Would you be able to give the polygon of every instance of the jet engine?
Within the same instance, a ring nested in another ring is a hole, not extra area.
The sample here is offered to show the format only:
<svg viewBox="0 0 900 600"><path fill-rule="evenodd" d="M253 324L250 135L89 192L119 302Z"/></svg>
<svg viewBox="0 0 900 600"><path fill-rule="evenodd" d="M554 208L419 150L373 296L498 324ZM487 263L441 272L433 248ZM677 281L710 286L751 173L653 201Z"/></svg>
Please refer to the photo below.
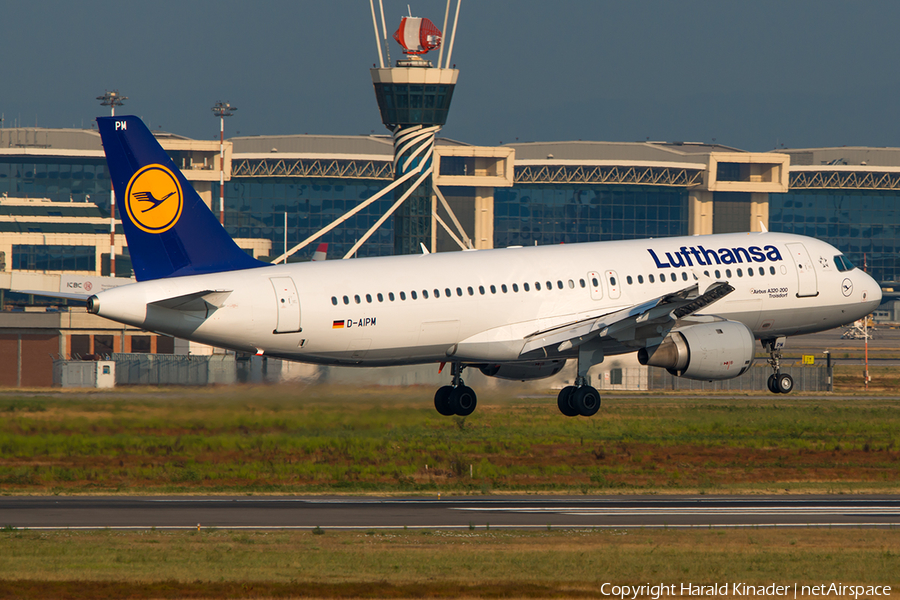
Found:
<svg viewBox="0 0 900 600"><path fill-rule="evenodd" d="M567 362L564 360L549 360L524 363L488 364L481 365L479 368L484 375L502 379L523 381L540 379L552 376L560 372Z"/></svg>
<svg viewBox="0 0 900 600"><path fill-rule="evenodd" d="M638 351L638 359L641 364L665 368L673 375L698 380L722 380L738 377L749 369L753 362L755 354L754 337L748 328L741 323L733 321L714 322L690 325L673 329L658 346L643 348Z"/></svg>

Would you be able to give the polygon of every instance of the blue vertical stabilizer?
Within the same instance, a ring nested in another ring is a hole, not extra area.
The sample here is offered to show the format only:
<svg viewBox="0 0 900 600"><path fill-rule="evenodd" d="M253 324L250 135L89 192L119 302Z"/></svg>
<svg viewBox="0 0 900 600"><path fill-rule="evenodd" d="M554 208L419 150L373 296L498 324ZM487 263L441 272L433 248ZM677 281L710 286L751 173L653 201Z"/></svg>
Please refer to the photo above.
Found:
<svg viewBox="0 0 900 600"><path fill-rule="evenodd" d="M141 120L134 116L102 117L97 119L116 197L116 204L130 251L133 268L138 281L260 267L269 265L253 258L237 246Z"/></svg>

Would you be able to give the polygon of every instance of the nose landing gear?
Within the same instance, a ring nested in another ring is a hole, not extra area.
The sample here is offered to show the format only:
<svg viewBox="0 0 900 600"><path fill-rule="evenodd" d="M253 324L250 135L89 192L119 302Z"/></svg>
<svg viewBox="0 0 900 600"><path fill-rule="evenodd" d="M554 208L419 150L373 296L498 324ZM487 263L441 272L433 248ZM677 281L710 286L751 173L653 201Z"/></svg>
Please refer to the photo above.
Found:
<svg viewBox="0 0 900 600"><path fill-rule="evenodd" d="M787 394L793 390L794 384L792 377L788 374L780 372L780 362L782 355L782 351L786 341L786 337L780 337L775 339L761 340L765 351L769 353L770 357L768 361L774 372L769 377L767 381L767 386L770 392Z"/></svg>
<svg viewBox="0 0 900 600"><path fill-rule="evenodd" d="M450 364L453 377L452 384L448 386L443 386L437 390L434 399L435 408L442 416L468 416L474 411L477 405L477 396L473 389L465 385L461 377L462 372L465 366L455 362Z"/></svg>

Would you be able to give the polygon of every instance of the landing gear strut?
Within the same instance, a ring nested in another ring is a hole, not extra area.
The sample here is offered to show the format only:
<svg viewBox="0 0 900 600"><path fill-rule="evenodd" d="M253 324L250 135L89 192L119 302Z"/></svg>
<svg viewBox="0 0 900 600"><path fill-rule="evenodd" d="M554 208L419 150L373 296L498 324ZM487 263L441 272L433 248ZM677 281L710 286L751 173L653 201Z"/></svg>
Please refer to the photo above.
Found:
<svg viewBox="0 0 900 600"><path fill-rule="evenodd" d="M792 392L794 384L792 377L788 374L780 372L780 362L786 339L785 337L781 337L774 339L762 340L764 350L769 353L770 357L768 361L773 370L773 374L768 377L767 386L770 392L775 393L782 393L786 394Z"/></svg>
<svg viewBox="0 0 900 600"><path fill-rule="evenodd" d="M598 350L579 351L578 359L578 373L573 386L565 386L558 395L558 407L561 413L567 417L582 416L593 416L600 409L601 399L599 392L587 383L586 373L590 367L602 361L602 352ZM599 352L599 361L597 356Z"/></svg>
<svg viewBox="0 0 900 600"><path fill-rule="evenodd" d="M464 384L461 375L465 367L460 363L451 363L452 382L451 386L443 386L437 390L434 400L436 410L443 416L457 415L462 416L468 416L475 410L477 403L477 397L473 389Z"/></svg>

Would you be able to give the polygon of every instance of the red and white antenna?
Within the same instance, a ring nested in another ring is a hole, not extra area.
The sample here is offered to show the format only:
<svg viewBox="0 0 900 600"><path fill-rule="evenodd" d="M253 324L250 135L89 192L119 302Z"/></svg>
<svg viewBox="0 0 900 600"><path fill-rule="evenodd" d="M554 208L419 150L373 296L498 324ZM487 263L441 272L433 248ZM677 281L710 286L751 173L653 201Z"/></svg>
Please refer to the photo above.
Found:
<svg viewBox="0 0 900 600"><path fill-rule="evenodd" d="M452 31L449 36L448 52L446 62L444 60L445 39L441 30L429 19L409 16L401 17L401 25L393 37L404 49L404 53L408 55L420 55L439 48L440 52L437 68L448 68L451 62L456 28L458 22L461 0L456 0L455 15L452 25ZM378 67L382 68L391 68L391 62L384 11L383 0L378 0L377 11L375 5L375 0L370 0L370 8L378 55ZM444 31L448 31L449 20L452 0L447 0L446 5L444 23Z"/></svg>
<svg viewBox="0 0 900 600"><path fill-rule="evenodd" d="M422 55L441 46L442 34L430 19L410 16L402 18L398 29L392 37L404 48L403 53L409 55Z"/></svg>

